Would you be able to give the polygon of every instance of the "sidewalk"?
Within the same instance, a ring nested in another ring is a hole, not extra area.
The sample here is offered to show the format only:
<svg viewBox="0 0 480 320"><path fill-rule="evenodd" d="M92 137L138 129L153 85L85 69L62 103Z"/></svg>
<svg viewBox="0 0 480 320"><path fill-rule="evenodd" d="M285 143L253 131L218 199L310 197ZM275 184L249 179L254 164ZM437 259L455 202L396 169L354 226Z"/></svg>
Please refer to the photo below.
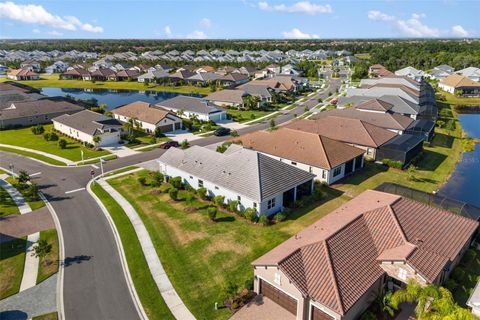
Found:
<svg viewBox="0 0 480 320"><path fill-rule="evenodd" d="M146 228L138 214L131 204L118 192L114 188L109 185L107 181L103 179L99 179L97 182L119 205L125 212L132 224L134 228L151 273L158 288L166 304L176 319L195 320L195 318L185 305L177 293L169 279L161 263L151 239ZM113 178L115 175L108 178Z"/></svg>
<svg viewBox="0 0 480 320"><path fill-rule="evenodd" d="M27 148L12 145L4 144L0 144L1 147L3 147L20 150L29 152L45 156L46 157L65 163L67 165L72 166L70 165L75 165L75 162L62 157L45 152Z"/></svg>
<svg viewBox="0 0 480 320"><path fill-rule="evenodd" d="M35 233L31 234L27 237L26 253L23 276L22 277L22 281L20 287L20 292L35 286L38 272L39 258L32 255L34 245L38 242L40 235L39 231ZM4 180L3 180L8 175L4 174L0 176L0 187L4 188L9 194L12 198L18 207L21 214L25 214L32 211L30 207L18 190L14 188L11 184Z"/></svg>

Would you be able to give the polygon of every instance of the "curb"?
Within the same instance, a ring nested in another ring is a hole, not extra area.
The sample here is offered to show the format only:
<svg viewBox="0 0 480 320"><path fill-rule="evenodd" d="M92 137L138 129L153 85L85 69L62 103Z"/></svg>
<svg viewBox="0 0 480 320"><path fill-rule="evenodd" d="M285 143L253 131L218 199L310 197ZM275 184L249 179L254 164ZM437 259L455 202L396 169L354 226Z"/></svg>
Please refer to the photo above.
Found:
<svg viewBox="0 0 480 320"><path fill-rule="evenodd" d="M96 178L89 181L86 188L88 192L100 207L108 222L113 233L115 241L117 245L117 250L119 254L122 267L129 291L140 319L147 320L149 319L143 307L139 298L131 277L123 247L121 239L115 224L108 211L101 201L91 189L91 185L97 180ZM129 174L130 172L128 171L124 174Z"/></svg>
<svg viewBox="0 0 480 320"><path fill-rule="evenodd" d="M63 291L64 283L64 268L65 250L64 245L63 232L56 212L53 207L46 198L42 192L38 192L39 196L45 203L54 221L57 232L59 243L59 266L58 272L56 297L57 303L57 312L59 320L65 320L64 303Z"/></svg>

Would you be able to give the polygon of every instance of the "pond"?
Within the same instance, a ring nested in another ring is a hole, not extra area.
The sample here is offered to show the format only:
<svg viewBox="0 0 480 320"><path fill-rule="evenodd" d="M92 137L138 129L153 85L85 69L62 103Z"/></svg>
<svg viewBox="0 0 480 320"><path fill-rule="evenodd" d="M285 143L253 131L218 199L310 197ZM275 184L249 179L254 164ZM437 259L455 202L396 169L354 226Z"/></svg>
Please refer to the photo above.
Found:
<svg viewBox="0 0 480 320"><path fill-rule="evenodd" d="M478 207L480 207L480 144L477 144L475 150L476 151L464 153L462 159L458 164L454 172L446 184L440 189L439 194L451 198L466 202ZM464 130L468 135L470 137L480 139L480 114L461 114L458 116Z"/></svg>
<svg viewBox="0 0 480 320"><path fill-rule="evenodd" d="M42 94L49 96L64 96L68 95L78 99L96 99L99 105L102 104L107 104L107 110L111 110L119 106L136 101L142 101L154 104L180 95L188 95L198 97L202 96L198 94L181 94L173 92L151 91L124 90L102 89L92 89L66 88L46 87L41 89Z"/></svg>

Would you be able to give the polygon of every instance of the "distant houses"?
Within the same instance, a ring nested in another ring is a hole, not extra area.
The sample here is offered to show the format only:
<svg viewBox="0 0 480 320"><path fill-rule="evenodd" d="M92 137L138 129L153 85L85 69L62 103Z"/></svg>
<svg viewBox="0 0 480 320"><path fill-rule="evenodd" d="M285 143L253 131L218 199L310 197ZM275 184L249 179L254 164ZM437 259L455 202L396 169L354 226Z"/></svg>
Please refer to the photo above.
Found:
<svg viewBox="0 0 480 320"><path fill-rule="evenodd" d="M6 74L9 79L20 81L18 80L38 80L40 77L40 75L34 71L30 69L17 69L16 70L12 70Z"/></svg>
<svg viewBox="0 0 480 320"><path fill-rule="evenodd" d="M458 74L452 74L447 77L438 83L438 87L443 90L452 94L457 94L461 96L468 97L480 97L480 83L472 80L462 75Z"/></svg>

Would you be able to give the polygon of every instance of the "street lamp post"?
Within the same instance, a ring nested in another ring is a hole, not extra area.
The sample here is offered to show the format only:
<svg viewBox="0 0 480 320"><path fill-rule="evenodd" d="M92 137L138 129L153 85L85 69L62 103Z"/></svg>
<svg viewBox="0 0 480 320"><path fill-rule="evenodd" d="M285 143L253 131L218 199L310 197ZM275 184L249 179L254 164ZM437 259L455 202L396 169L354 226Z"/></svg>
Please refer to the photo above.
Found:
<svg viewBox="0 0 480 320"><path fill-rule="evenodd" d="M100 159L101 174L101 177L103 177L104 173L103 164L104 160L102 159Z"/></svg>

